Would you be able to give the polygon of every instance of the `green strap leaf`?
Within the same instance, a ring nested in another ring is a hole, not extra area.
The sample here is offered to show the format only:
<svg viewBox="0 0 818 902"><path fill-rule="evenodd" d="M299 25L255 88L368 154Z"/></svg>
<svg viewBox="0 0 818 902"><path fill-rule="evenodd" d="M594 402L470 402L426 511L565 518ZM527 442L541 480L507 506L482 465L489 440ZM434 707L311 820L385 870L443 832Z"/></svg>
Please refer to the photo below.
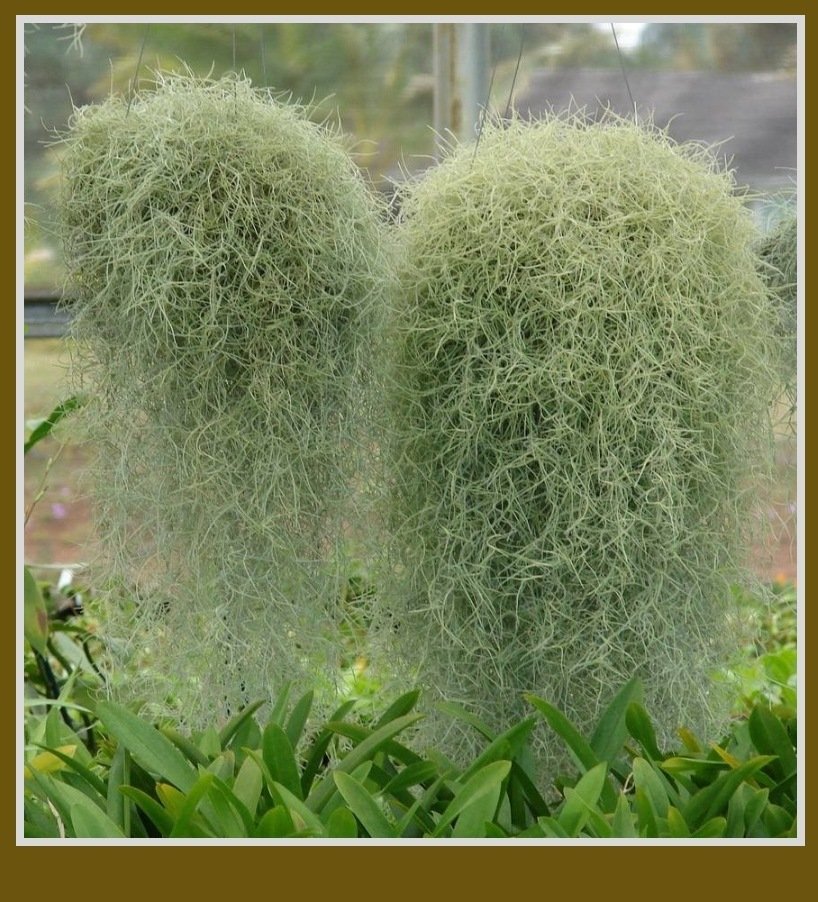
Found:
<svg viewBox="0 0 818 902"><path fill-rule="evenodd" d="M566 744L573 757L583 772L589 770L600 762L590 745L586 741L561 711L546 701L533 695L525 694L525 699L536 708L546 721L558 734Z"/></svg>
<svg viewBox="0 0 818 902"><path fill-rule="evenodd" d="M347 773L351 772L364 761L369 759L391 739L407 727L421 719L422 715L418 714L410 714L398 718L386 724L373 732L346 755L338 765L337 770ZM335 784L327 775L313 790L307 800L310 809L316 812L321 810L335 790ZM326 726L332 729L332 722Z"/></svg>
<svg viewBox="0 0 818 902"><path fill-rule="evenodd" d="M268 769L274 780L286 786L289 791L300 798L301 792L301 782L297 764L292 746L283 728L271 720L264 729L262 741L262 754Z"/></svg>
<svg viewBox="0 0 818 902"><path fill-rule="evenodd" d="M285 726L285 732L290 743L294 750L297 746L300 740L312 706L314 697L314 693L311 689L301 697L293 708Z"/></svg>
<svg viewBox="0 0 818 902"><path fill-rule="evenodd" d="M327 822L327 837L337 839L354 839L358 837L358 827L356 819L353 813L347 808L341 807L332 812Z"/></svg>
<svg viewBox="0 0 818 902"><path fill-rule="evenodd" d="M363 783L350 774L335 770L333 777L339 792L357 819L372 838L391 838L395 837L394 827L389 822L375 799L366 788Z"/></svg>
<svg viewBox="0 0 818 902"><path fill-rule="evenodd" d="M83 406L86 399L80 395L74 395L59 403L52 411L45 420L41 421L32 432L24 444L24 454L28 453L37 443L49 435L58 422L73 411Z"/></svg>
<svg viewBox="0 0 818 902"><path fill-rule="evenodd" d="M247 756L241 765L235 779L233 786L233 792L246 808L252 817L255 816L263 785L263 775L257 763L251 756Z"/></svg>
<svg viewBox="0 0 818 902"><path fill-rule="evenodd" d="M644 759L638 757L633 760L633 774L635 786L644 792L653 810L656 817L666 817L670 801L665 783L661 777L650 763Z"/></svg>
<svg viewBox="0 0 818 902"><path fill-rule="evenodd" d="M117 824L95 804L85 797L76 801L71 807L70 816L75 836L85 838L125 838L124 834Z"/></svg>
<svg viewBox="0 0 818 902"><path fill-rule="evenodd" d="M412 711L416 704L420 695L420 690L414 690L404 694L394 701L381 716L375 724L375 730L397 718L408 714Z"/></svg>
<svg viewBox="0 0 818 902"><path fill-rule="evenodd" d="M613 762L621 752L628 733L626 718L629 706L633 703L641 701L642 695L642 684L638 678L634 677L619 690L600 718L590 740L590 746L599 761Z"/></svg>
<svg viewBox="0 0 818 902"><path fill-rule="evenodd" d="M229 742L244 724L264 702L260 700L249 705L243 709L224 726L219 734L219 744L222 749L226 748Z"/></svg>
<svg viewBox="0 0 818 902"><path fill-rule="evenodd" d="M641 746L648 758L655 760L661 760L663 755L658 746L654 726L645 708L639 702L631 702L628 706L625 717L626 725L630 734Z"/></svg>
<svg viewBox="0 0 818 902"><path fill-rule="evenodd" d="M285 838L295 833L296 829L289 811L284 805L277 805L265 813L258 822L253 834L254 838Z"/></svg>
<svg viewBox="0 0 818 902"><path fill-rule="evenodd" d="M109 732L128 749L135 760L145 769L176 785L180 789L186 792L192 788L197 779L196 773L178 750L164 735L151 725L145 722L126 708L111 701L103 701L97 705L97 715Z"/></svg>
<svg viewBox="0 0 818 902"><path fill-rule="evenodd" d="M469 806L475 804L487 796L492 800L496 808L503 782L509 774L511 767L511 761L498 761L489 764L476 773L456 791L454 797L447 807L432 835L440 836L449 824Z"/></svg>
<svg viewBox="0 0 818 902"><path fill-rule="evenodd" d="M162 837L166 837L170 835L174 825L174 817L156 800L141 790L131 786L122 786L119 791L127 798L135 803L149 818Z"/></svg>
<svg viewBox="0 0 818 902"><path fill-rule="evenodd" d="M24 636L34 650L43 656L47 655L47 642L49 634L49 624L47 608L38 584L28 567L24 567Z"/></svg>
<svg viewBox="0 0 818 902"><path fill-rule="evenodd" d="M711 784L698 792L689 802L683 813L687 822L692 829L699 827L706 821L715 817L725 811L730 797L740 784L751 777L775 758L771 756L757 756L745 762L739 767L722 774Z"/></svg>
<svg viewBox="0 0 818 902"><path fill-rule="evenodd" d="M584 774L575 787L565 788L565 803L558 815L557 820L568 836L577 837L589 818L590 812L594 811L601 816L596 806L605 784L608 768L606 762L601 762Z"/></svg>
<svg viewBox="0 0 818 902"><path fill-rule="evenodd" d="M778 760L772 764L770 769L778 780L785 780L797 772L797 762L795 750L785 728L779 719L768 710L760 705L756 705L751 712L748 721L749 733L754 745L760 753L776 756Z"/></svg>

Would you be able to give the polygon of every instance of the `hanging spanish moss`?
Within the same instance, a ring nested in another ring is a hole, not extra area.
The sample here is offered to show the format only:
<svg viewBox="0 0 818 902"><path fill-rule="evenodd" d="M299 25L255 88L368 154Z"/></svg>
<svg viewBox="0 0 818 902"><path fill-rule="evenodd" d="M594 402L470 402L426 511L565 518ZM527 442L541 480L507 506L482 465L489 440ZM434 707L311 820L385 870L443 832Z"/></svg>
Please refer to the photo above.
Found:
<svg viewBox="0 0 818 902"><path fill-rule="evenodd" d="M387 450L394 481L391 509L397 554L389 609L397 627L395 656L423 682L429 697L460 701L498 730L523 711L522 692L533 692L559 705L585 731L624 681L639 674L665 737L683 723L712 736L728 712L710 677L737 647L730 584L742 578L756 482L766 471L770 453L769 405L775 393L770 304L754 258L755 227L727 174L702 147L675 145L663 131L610 116L598 123L567 114L532 123L486 124L479 147L454 147L446 160L405 192L400 233L400 298L390 332L392 441ZM451 754L470 755L470 736L450 736ZM542 757L559 756L561 741L543 736ZM444 722L430 719L429 734L439 743Z"/></svg>
<svg viewBox="0 0 818 902"><path fill-rule="evenodd" d="M79 378L92 386L94 401L86 411L87 436L98 450L93 482L101 543L105 630L116 660L130 663L127 691L191 724L212 723L213 712L234 711L247 699L274 696L289 679L331 688L338 674L342 586L348 575L349 525L362 496L350 488L360 478L371 341L386 275L380 210L336 133L307 119L310 111L255 89L241 76L213 81L159 74L153 91L76 110L65 143L62 211Z"/></svg>

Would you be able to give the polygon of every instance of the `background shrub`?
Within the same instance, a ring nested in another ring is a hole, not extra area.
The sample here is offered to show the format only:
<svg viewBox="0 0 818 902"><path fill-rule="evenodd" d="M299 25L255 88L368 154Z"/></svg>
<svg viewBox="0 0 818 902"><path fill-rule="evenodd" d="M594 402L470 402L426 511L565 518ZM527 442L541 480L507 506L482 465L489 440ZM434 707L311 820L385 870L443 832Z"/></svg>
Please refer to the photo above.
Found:
<svg viewBox="0 0 818 902"><path fill-rule="evenodd" d="M722 728L728 705L711 684L711 671L737 648L729 582L741 578L756 481L768 467L770 448L769 408L774 394L771 307L754 258L755 228L730 179L705 148L675 145L660 130L611 117L596 125L578 116L552 116L533 124L486 125L479 146L454 147L447 160L406 191L400 228L400 298L390 329L392 442L387 450L395 481L390 510L398 558L391 590L397 653L431 695L465 702L497 730L521 713L524 690L549 698L585 731L619 685L636 673L663 737L684 722L707 737ZM462 754L470 739L451 736L454 753ZM429 718L430 732L439 742L445 727ZM557 751L544 740L539 750L546 758Z"/></svg>
<svg viewBox="0 0 818 902"><path fill-rule="evenodd" d="M79 347L74 376L93 391L85 416L86 436L100 449L93 478L104 557L100 572L106 586L105 632L117 661L134 663L127 690L196 724L221 710L235 711L245 698L264 698L286 679L332 680L337 671L340 582L347 574L343 528L359 498L349 490L359 468L368 351L383 283L384 257L378 207L334 130L308 121L305 110L256 89L239 76L210 81L158 75L154 91L75 110L65 141L61 206L75 337Z"/></svg>

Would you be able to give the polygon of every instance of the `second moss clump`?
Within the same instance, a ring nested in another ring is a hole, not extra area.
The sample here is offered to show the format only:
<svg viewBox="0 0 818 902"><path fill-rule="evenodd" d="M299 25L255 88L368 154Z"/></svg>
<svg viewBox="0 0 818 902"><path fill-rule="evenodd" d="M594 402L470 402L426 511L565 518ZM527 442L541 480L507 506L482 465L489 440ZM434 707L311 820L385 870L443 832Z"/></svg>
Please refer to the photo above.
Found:
<svg viewBox="0 0 818 902"><path fill-rule="evenodd" d="M638 673L665 735L684 723L709 735L727 711L718 700L710 676L733 649L730 583L742 574L756 470L765 468L769 446L768 408L773 394L770 305L751 250L758 235L729 177L702 148L675 146L663 132L610 117L597 125L578 117L556 116L534 124L485 127L478 149L462 147L408 190L403 203L401 293L390 335L393 381L389 406L394 436L387 452L395 477L391 509L398 553L391 595L398 654L434 696L463 702L497 730L520 715L526 690L560 706L583 729L591 728L600 709L627 679ZM547 757L561 744L556 740L541 750ZM468 740L452 740L454 754Z"/></svg>
<svg viewBox="0 0 818 902"><path fill-rule="evenodd" d="M215 81L160 75L153 91L76 110L65 143L62 208L79 377L91 384L94 400L86 412L89 437L99 450L95 479L108 601L105 632L122 659L132 662L126 688L191 724L210 722L214 710L233 711L248 699L275 696L286 680L331 681L338 675L339 595L348 572L344 545L357 498L351 492L365 446L363 401L369 376L368 356L386 271L380 211L338 136L308 119L308 110L278 100L238 76Z"/></svg>

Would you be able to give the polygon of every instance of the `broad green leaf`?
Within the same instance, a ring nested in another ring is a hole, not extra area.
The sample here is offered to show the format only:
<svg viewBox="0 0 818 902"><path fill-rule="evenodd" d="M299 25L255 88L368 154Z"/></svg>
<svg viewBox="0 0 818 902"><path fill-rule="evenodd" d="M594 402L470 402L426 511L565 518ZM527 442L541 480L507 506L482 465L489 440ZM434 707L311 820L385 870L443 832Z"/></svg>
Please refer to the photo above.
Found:
<svg viewBox="0 0 818 902"><path fill-rule="evenodd" d="M496 733L492 730L479 718L461 706L453 702L443 701L436 704L435 708L450 717L461 720L471 726L487 740L492 741L495 737Z"/></svg>
<svg viewBox="0 0 818 902"><path fill-rule="evenodd" d="M246 838L253 830L253 819L247 809L223 780L214 775L212 784L207 794L200 806L200 810L212 826L218 838Z"/></svg>
<svg viewBox="0 0 818 902"><path fill-rule="evenodd" d="M649 715L641 704L633 702L628 707L626 714L626 725L630 734L641 746L646 755L653 760L661 760L662 754L658 747L654 727Z"/></svg>
<svg viewBox="0 0 818 902"><path fill-rule="evenodd" d="M634 817L625 793L619 793L612 821L612 827L613 835L618 838L638 838L638 832L634 823Z"/></svg>
<svg viewBox="0 0 818 902"><path fill-rule="evenodd" d="M457 790L454 797L447 807L432 835L437 836L441 835L445 828L469 806L475 804L486 796L494 800L495 808L503 782L510 772L511 766L511 761L497 761L487 765L476 773Z"/></svg>
<svg viewBox="0 0 818 902"><path fill-rule="evenodd" d="M384 814L377 802L363 784L351 775L335 770L333 777L339 792L357 819L372 838L390 838L395 836L394 829Z"/></svg>
<svg viewBox="0 0 818 902"><path fill-rule="evenodd" d="M677 732L686 749L693 754L698 754L702 752L701 744L695 735L687 728L680 728Z"/></svg>
<svg viewBox="0 0 818 902"><path fill-rule="evenodd" d="M257 838L282 838L287 837L295 833L296 829L289 811L284 805L277 805L265 813L257 824L253 835Z"/></svg>
<svg viewBox="0 0 818 902"><path fill-rule="evenodd" d="M712 779L720 773L725 771L728 766L724 761L718 760L673 756L666 759L658 764L662 770L674 776L689 774Z"/></svg>
<svg viewBox="0 0 818 902"><path fill-rule="evenodd" d="M308 796L314 779L320 768L324 756L334 736L334 732L326 727L319 732L311 746L302 772L301 781L301 794L304 799ZM342 718L354 707L355 699L350 699L343 703L334 713L329 722L336 723L341 722Z"/></svg>
<svg viewBox="0 0 818 902"><path fill-rule="evenodd" d="M159 731L169 739L192 764L206 767L209 762L209 757L196 745L186 737L183 736L174 729L167 726L162 726Z"/></svg>
<svg viewBox="0 0 818 902"><path fill-rule="evenodd" d="M796 822L792 814L788 813L783 807L770 803L766 807L762 815L762 819L766 827L770 837L785 837L795 835Z"/></svg>
<svg viewBox="0 0 818 902"><path fill-rule="evenodd" d="M119 791L127 798L135 803L148 817L157 829L161 836L168 837L173 829L174 821L173 815L154 799L141 790L131 786L122 786Z"/></svg>
<svg viewBox="0 0 818 902"><path fill-rule="evenodd" d="M255 817L256 812L263 785L263 776L257 763L252 757L247 756L241 765L235 779L233 786L233 792L247 809L251 816Z"/></svg>
<svg viewBox="0 0 818 902"><path fill-rule="evenodd" d="M235 756L232 750L226 750L213 759L205 769L212 773L222 781L228 781L232 779L235 767Z"/></svg>
<svg viewBox="0 0 818 902"><path fill-rule="evenodd" d="M287 703L292 686L292 683L288 683L283 686L274 703L269 719L268 723L275 723L282 727L284 723Z"/></svg>
<svg viewBox="0 0 818 902"><path fill-rule="evenodd" d="M513 761L510 778L513 783L515 783L521 787L525 800L534 817L547 816L550 814L550 810L546 802L536 787L528 773L523 769L517 761Z"/></svg>
<svg viewBox="0 0 818 902"><path fill-rule="evenodd" d="M301 794L301 783L297 764L292 746L283 728L271 720L264 729L263 736L262 754L268 769L274 780L286 786L289 791L300 798Z"/></svg>
<svg viewBox="0 0 818 902"><path fill-rule="evenodd" d="M185 803L186 798L186 794L171 784L160 782L155 785L155 791L159 800L165 808L173 817L175 821L180 815Z"/></svg>
<svg viewBox="0 0 818 902"><path fill-rule="evenodd" d="M546 721L565 742L572 756L583 772L589 770L600 762L591 747L561 711L547 701L530 694L525 694L525 699L536 708Z"/></svg>
<svg viewBox="0 0 818 902"><path fill-rule="evenodd" d="M76 753L77 746L66 747L46 750L58 759L63 762L67 769L76 773L97 792L100 796L105 797L107 793L107 789L103 780L99 777L88 767L74 757Z"/></svg>
<svg viewBox="0 0 818 902"><path fill-rule="evenodd" d="M72 824L71 811L75 805L95 804L102 814L102 808L83 791L60 780L55 779L33 770L32 777L35 783L39 786L46 798L48 798L58 811L60 818L66 826ZM101 803L98 795L94 793Z"/></svg>
<svg viewBox="0 0 818 902"><path fill-rule="evenodd" d="M509 729L497 736L478 757L460 776L461 782L465 782L475 773L487 764L499 760L509 760L517 754L536 724L536 718L532 716L524 719L515 724Z"/></svg>
<svg viewBox="0 0 818 902"><path fill-rule="evenodd" d="M31 770L35 770L41 773L53 773L63 769L66 765L66 758L74 755L77 749L77 745L66 745L52 751L48 750L39 753L27 762L24 768L24 778L29 780L32 776Z"/></svg>
<svg viewBox="0 0 818 902"><path fill-rule="evenodd" d="M574 837L579 835L589 816L589 809L594 809L599 799L605 784L608 769L607 762L600 762L584 774L575 787L570 787L565 790L565 802L557 817L558 822L568 835Z"/></svg>
<svg viewBox="0 0 818 902"><path fill-rule="evenodd" d="M673 806L669 806L667 810L666 819L668 827L668 832L671 838L690 838L690 833L686 821L679 810Z"/></svg>
<svg viewBox="0 0 818 902"><path fill-rule="evenodd" d="M637 757L632 762L634 782L636 787L644 792L656 816L662 818L666 817L668 807L670 802L665 784L652 765L643 758Z"/></svg>
<svg viewBox="0 0 818 902"><path fill-rule="evenodd" d="M179 809L170 838L180 838L189 836L193 820L199 806L210 789L214 777L212 773L206 771L201 774L189 790L185 794L183 803Z"/></svg>
<svg viewBox="0 0 818 902"><path fill-rule="evenodd" d="M797 767L796 754L786 730L780 720L760 705L756 705L751 712L748 720L748 724L751 738L756 748L760 753L777 756L777 762L773 762L770 769L778 780L784 780L796 773Z"/></svg>
<svg viewBox="0 0 818 902"><path fill-rule="evenodd" d="M421 830L428 832L434 829L434 823L427 811L435 801L440 787L445 783L445 775L441 774L436 779L424 792L406 811L395 828L395 836L406 836L413 824Z"/></svg>
<svg viewBox="0 0 818 902"><path fill-rule="evenodd" d="M354 815L348 808L341 807L332 812L327 821L326 831L329 838L340 839L354 839L358 837L358 828L356 819Z"/></svg>
<svg viewBox="0 0 818 902"><path fill-rule="evenodd" d="M54 427L66 416L73 411L81 407L86 402L82 395L74 395L59 403L44 420L40 421L24 443L24 454L26 454L40 441L50 434Z"/></svg>
<svg viewBox="0 0 818 902"><path fill-rule="evenodd" d="M142 767L173 783L183 791L189 791L196 782L196 773L175 746L155 728L124 707L109 701L102 701L97 707L97 715L103 724L116 739L127 747L133 757Z"/></svg>
<svg viewBox="0 0 818 902"><path fill-rule="evenodd" d="M725 811L729 799L741 783L749 779L757 772L767 765L773 758L769 756L758 756L743 763L740 767L720 775L717 780L704 788L691 799L683 812L686 820L692 829L715 817Z"/></svg>
<svg viewBox="0 0 818 902"><path fill-rule="evenodd" d="M590 739L590 746L598 760L611 763L621 752L628 733L626 721L626 715L630 704L640 702L642 697L642 683L637 677L633 677L617 693L602 715Z"/></svg>
<svg viewBox="0 0 818 902"><path fill-rule="evenodd" d="M692 834L692 838L721 838L725 836L726 818L719 816L710 819Z"/></svg>
<svg viewBox="0 0 818 902"><path fill-rule="evenodd" d="M84 838L124 838L124 834L117 824L95 804L87 798L79 799L71 806L70 815L75 837Z"/></svg>
<svg viewBox="0 0 818 902"><path fill-rule="evenodd" d="M741 784L728 801L726 826L724 836L732 838L741 838L745 836L745 814L747 801L752 796L753 790L748 784Z"/></svg>
<svg viewBox="0 0 818 902"><path fill-rule="evenodd" d="M420 690L414 690L404 694L394 701L381 716L375 724L375 729L380 727L399 717L409 714L415 706L420 695Z"/></svg>
<svg viewBox="0 0 818 902"><path fill-rule="evenodd" d="M260 700L249 705L243 709L228 722L222 729L219 734L219 744L221 748L226 748L232 738L246 722L264 702Z"/></svg>
<svg viewBox="0 0 818 902"><path fill-rule="evenodd" d="M292 817L297 831L301 831L305 827L319 836L324 835L324 826L317 814L312 810L300 799L282 784L274 782L271 788L276 801L288 808ZM301 821L300 825L297 820Z"/></svg>
<svg viewBox="0 0 818 902"><path fill-rule="evenodd" d="M649 795L643 789L637 788L634 793L633 798L633 803L638 819L638 825L639 835L643 837L659 837L659 826L654 808L651 803Z"/></svg>
<svg viewBox="0 0 818 902"><path fill-rule="evenodd" d="M757 821L761 819L769 800L769 790L765 788L757 790L747 784L743 784L742 789L751 795L747 800L744 813L745 831L749 836L749 831L753 828Z"/></svg>
<svg viewBox="0 0 818 902"><path fill-rule="evenodd" d="M348 773L353 770L365 760L371 757L397 734L419 720L423 716L418 714L410 714L398 718L384 725L375 731L347 754L337 766L337 770ZM307 800L310 809L319 812L335 790L335 784L327 775L322 782L314 787ZM332 722L326 728L332 729Z"/></svg>
<svg viewBox="0 0 818 902"><path fill-rule="evenodd" d="M28 567L24 567L24 635L31 647L44 657L48 654L47 643L49 632L49 623L46 605L39 587Z"/></svg>
<svg viewBox="0 0 818 902"><path fill-rule="evenodd" d="M205 763L211 759L219 755L221 751L220 737L215 728L210 727L202 732L198 739L198 746L201 752L205 757Z"/></svg>
<svg viewBox="0 0 818 902"><path fill-rule="evenodd" d="M537 824L541 830L543 835L547 837L560 838L570 838L569 835L555 817L548 816L538 818Z"/></svg>
<svg viewBox="0 0 818 902"><path fill-rule="evenodd" d="M130 826L130 806L123 794L119 791L119 787L127 784L129 777L129 767L128 752L124 745L118 744L112 758L107 777L106 804L106 810L109 817L129 836Z"/></svg>
<svg viewBox="0 0 818 902"><path fill-rule="evenodd" d="M296 748L301 737L313 703L314 693L311 689L301 697L293 708L285 727L285 732L292 748Z"/></svg>
<svg viewBox="0 0 818 902"><path fill-rule="evenodd" d="M384 786L384 796L399 793L408 788L435 778L438 772L435 764L429 761L420 761L403 769Z"/></svg>

